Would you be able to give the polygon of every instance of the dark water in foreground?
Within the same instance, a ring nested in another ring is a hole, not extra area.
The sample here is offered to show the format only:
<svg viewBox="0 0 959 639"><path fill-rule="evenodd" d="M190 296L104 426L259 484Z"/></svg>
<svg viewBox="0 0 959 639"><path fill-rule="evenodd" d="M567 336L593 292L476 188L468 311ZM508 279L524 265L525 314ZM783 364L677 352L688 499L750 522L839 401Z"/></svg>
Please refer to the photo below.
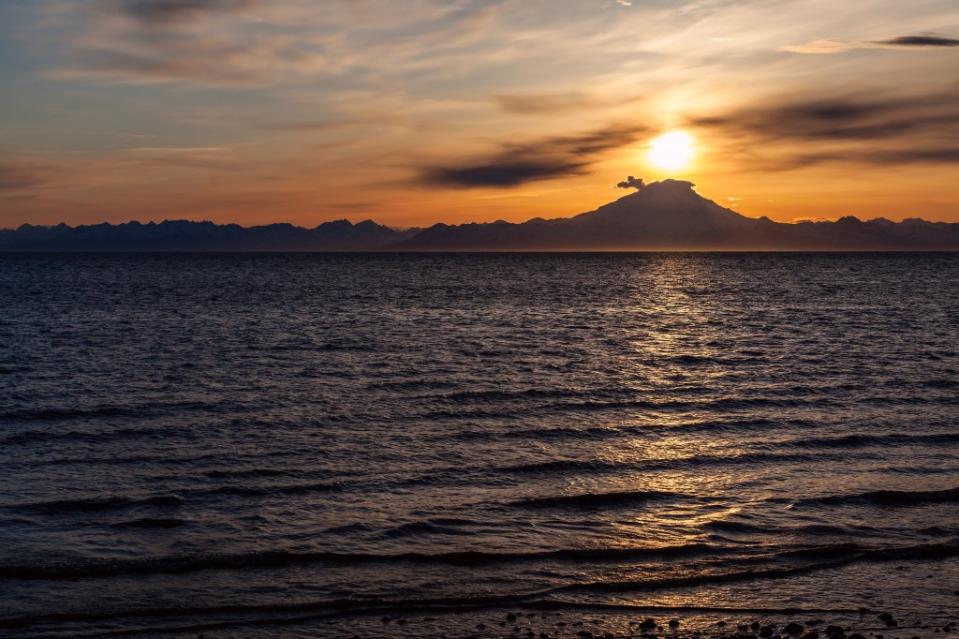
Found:
<svg viewBox="0 0 959 639"><path fill-rule="evenodd" d="M0 256L0 635L69 637L141 630L149 637L223 623L229 637L340 635L350 623L380 625L380 615L432 613L447 632L473 627L470 606L481 601L490 616L523 606L598 604L662 606L708 616L713 608L852 610L864 606L934 619L956 615L959 605L959 255L578 255L280 256Z"/></svg>

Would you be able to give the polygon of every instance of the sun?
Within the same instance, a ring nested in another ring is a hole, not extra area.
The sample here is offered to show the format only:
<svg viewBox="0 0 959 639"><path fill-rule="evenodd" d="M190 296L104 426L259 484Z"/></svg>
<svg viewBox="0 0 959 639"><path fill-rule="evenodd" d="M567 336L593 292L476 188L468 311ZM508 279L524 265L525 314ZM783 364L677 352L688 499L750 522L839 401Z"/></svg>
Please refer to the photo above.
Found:
<svg viewBox="0 0 959 639"><path fill-rule="evenodd" d="M678 171L688 166L695 153L695 140L691 135L683 131L671 131L662 134L651 141L647 155L648 160L656 167L665 171Z"/></svg>

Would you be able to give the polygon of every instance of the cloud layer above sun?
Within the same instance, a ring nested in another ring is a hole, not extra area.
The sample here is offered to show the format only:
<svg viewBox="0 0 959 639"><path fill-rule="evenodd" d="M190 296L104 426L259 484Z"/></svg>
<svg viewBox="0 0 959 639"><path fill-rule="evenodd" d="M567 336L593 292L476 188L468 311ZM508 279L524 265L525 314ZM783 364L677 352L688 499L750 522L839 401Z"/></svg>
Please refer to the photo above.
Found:
<svg viewBox="0 0 959 639"><path fill-rule="evenodd" d="M949 0L912 4L875 0L847 5L825 0L773 3L758 0L403 0L13 0L0 5L0 225L184 217L248 223L284 220L311 225L328 219L371 217L398 225L574 214L619 196L615 179L626 174L694 179L700 191L750 214L786 219L844 214L959 219L959 198L951 176L959 166L959 6ZM682 163L656 162L655 145L672 130L696 142Z"/></svg>

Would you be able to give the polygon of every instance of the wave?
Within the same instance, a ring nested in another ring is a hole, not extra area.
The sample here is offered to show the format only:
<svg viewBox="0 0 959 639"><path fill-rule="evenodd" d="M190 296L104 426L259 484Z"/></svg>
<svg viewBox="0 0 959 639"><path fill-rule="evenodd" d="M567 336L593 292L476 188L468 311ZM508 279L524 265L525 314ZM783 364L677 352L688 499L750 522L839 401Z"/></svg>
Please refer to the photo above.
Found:
<svg viewBox="0 0 959 639"><path fill-rule="evenodd" d="M803 499L795 502L795 506L812 505L831 505L866 504L884 506L910 506L923 504L959 502L959 487L949 489L930 491L877 490L845 495L833 495Z"/></svg>
<svg viewBox="0 0 959 639"><path fill-rule="evenodd" d="M315 350L323 352L331 352L335 351L348 352L377 352L378 348L370 345L361 344L335 343L330 342L308 349L292 349L295 350Z"/></svg>
<svg viewBox="0 0 959 639"><path fill-rule="evenodd" d="M816 448L853 448L873 446L885 446L901 444L938 444L959 443L959 433L952 432L950 433L913 434L892 433L879 435L875 434L858 434L836 437L828 437L793 440L785 443L790 446Z"/></svg>
<svg viewBox="0 0 959 639"><path fill-rule="evenodd" d="M138 404L108 404L85 407L53 407L13 410L0 413L0 421L12 422L63 421L106 418L104 417L141 417L171 410L181 411L186 410L204 410L214 408L221 408L221 404L211 404L206 402L192 401L180 402L150 402Z"/></svg>
<svg viewBox="0 0 959 639"><path fill-rule="evenodd" d="M419 420L462 420L466 419L485 420L512 418L523 416L547 416L554 417L558 413L591 413L618 410L641 410L673 413L718 411L733 412L759 408L828 408L838 404L837 400L824 396L809 399L795 398L759 397L734 398L729 397L701 400L635 400L613 401L592 400L572 401L560 401L529 406L516 406L508 409L448 410L443 409L426 411L418 415Z"/></svg>
<svg viewBox="0 0 959 639"><path fill-rule="evenodd" d="M550 407L550 409L581 411L587 411L623 408L638 408L667 411L718 410L734 410L754 408L773 408L826 407L835 404L834 400L824 397L812 399L783 398L773 397L750 397L742 398L722 397L717 399L688 401L676 400L655 401L651 400L643 400L623 402L597 402L565 403Z"/></svg>
<svg viewBox="0 0 959 639"><path fill-rule="evenodd" d="M145 411L134 407L115 405L106 405L88 408L44 408L13 410L0 413L0 420L11 422L60 421L79 419L91 419L107 417L130 416L138 413L142 415Z"/></svg>
<svg viewBox="0 0 959 639"><path fill-rule="evenodd" d="M920 387L942 389L950 389L959 388L959 381L954 379L942 378L937 378L924 381L920 385Z"/></svg>
<svg viewBox="0 0 959 639"><path fill-rule="evenodd" d="M247 469L242 469L220 470L216 469L203 471L203 475L212 479L251 479L273 477L287 477L302 474L301 472L287 469L267 468L251 468Z"/></svg>
<svg viewBox="0 0 959 639"><path fill-rule="evenodd" d="M330 493L343 491L347 484L336 482L321 482L313 483L255 486L238 485L234 486L221 486L210 488L185 490L180 493L186 496L249 496L253 497L275 495L298 495L316 493Z"/></svg>
<svg viewBox="0 0 959 639"><path fill-rule="evenodd" d="M555 460L549 461L521 464L494 468L492 472L512 474L546 474L575 473L579 474L586 473L598 473L616 471L641 466L641 462L634 463L602 460Z"/></svg>
<svg viewBox="0 0 959 639"><path fill-rule="evenodd" d="M619 491L604 493L589 493L573 495L537 497L524 499L510 502L510 506L532 509L561 509L565 508L580 509L593 509L615 507L626 507L667 500L688 498L691 496L678 493L659 491Z"/></svg>
<svg viewBox="0 0 959 639"><path fill-rule="evenodd" d="M581 474L611 472L627 470L647 471L668 470L702 467L794 463L812 463L825 461L846 459L846 455L836 454L832 455L805 453L748 453L740 455L699 455L670 459L645 459L634 461L590 460L557 460L522 464L493 468L493 472L519 474L547 474L576 473Z"/></svg>
<svg viewBox="0 0 959 639"><path fill-rule="evenodd" d="M254 497L276 495L296 495L316 493L329 493L343 491L345 484L323 482L316 483L256 486L220 486L208 488L178 490L176 494L139 497L126 496L86 497L50 501L4 504L0 508L14 510L47 513L117 511L140 507L178 507L184 505L186 498L194 497L227 496Z"/></svg>
<svg viewBox="0 0 959 639"><path fill-rule="evenodd" d="M419 379L412 379L410 380L375 382L367 384L366 388L372 390L402 391L405 390L434 390L455 388L456 384L448 381Z"/></svg>
<svg viewBox="0 0 959 639"><path fill-rule="evenodd" d="M823 524L809 524L780 527L776 526L765 526L732 520L715 520L703 524L700 528L720 533L771 535L795 534L824 537L848 537L858 532L844 526Z"/></svg>
<svg viewBox="0 0 959 639"><path fill-rule="evenodd" d="M175 518L141 518L138 519L111 524L111 527L119 529L169 529L181 527L190 524L187 520Z"/></svg>
<svg viewBox="0 0 959 639"><path fill-rule="evenodd" d="M491 402L512 401L532 399L559 399L588 397L593 398L612 398L633 396L640 392L636 389L621 387L612 388L585 388L575 389L553 388L530 388L519 390L474 390L460 391L442 394L419 396L411 399L460 402Z"/></svg>
<svg viewBox="0 0 959 639"><path fill-rule="evenodd" d="M682 588L706 585L786 578L831 569L862 562L884 562L914 560L938 560L959 556L959 542L883 548L865 548L856 544L841 544L787 551L778 555L779 559L790 560L801 559L824 560L813 563L731 572L708 573L678 577L633 581L633 580L576 583L558 587L551 592L589 591L612 592L643 591Z"/></svg>
<svg viewBox="0 0 959 639"><path fill-rule="evenodd" d="M56 564L34 565L0 564L0 579L35 580L70 580L113 577L128 575L171 574L184 574L207 570L241 570L255 568L279 568L312 563L341 564L349 565L391 563L433 564L479 567L496 565L547 561L612 563L644 559L684 558L698 555L735 553L739 550L699 543L674 546L627 548L577 548L522 552L453 551L442 553L426 553L414 552L387 554L361 553L273 551L199 556L175 556L122 560L81 560Z"/></svg>
<svg viewBox="0 0 959 639"><path fill-rule="evenodd" d="M0 446L46 444L54 442L87 443L99 444L117 440L143 438L179 438L186 437L192 439L198 439L197 435L193 430L180 428L123 428L115 430L91 432L81 431L50 432L46 431L31 431L17 433L0 438Z"/></svg>
<svg viewBox="0 0 959 639"><path fill-rule="evenodd" d="M666 425L651 424L638 426L557 427L507 430L502 431L480 430L466 430L442 436L442 439L494 441L498 439L530 439L534 440L575 439L603 439L641 435L660 436L664 433L723 432L778 430L790 427L805 427L818 425L807 420L734 419L732 420L718 420Z"/></svg>
<svg viewBox="0 0 959 639"><path fill-rule="evenodd" d="M472 535L471 531L462 528L463 525L473 525L477 522L466 520L456 520L434 519L431 520L407 523L387 530L381 536L393 539L408 537L415 537L423 535L450 535L461 536Z"/></svg>
<svg viewBox="0 0 959 639"><path fill-rule="evenodd" d="M531 592L499 595L453 596L424 599L389 600L351 598L321 601L282 602L256 604L230 604L202 607L141 608L109 611L58 612L0 618L0 629L15 629L50 623L93 623L135 618L141 623L163 618L197 619L196 630L254 624L267 625L344 614L381 614L393 612L460 611L521 606L546 609L613 606L623 609L649 609L727 612L740 609L685 606L652 607L557 600L553 596L571 592L626 592L680 589L708 585L783 579L840 567L862 561L931 560L959 556L959 543L862 550L854 545L823 548L806 556L814 558L827 557L826 561L787 566L650 579L577 583ZM47 566L45 575L37 576L37 567L25 569L33 572L20 578L63 579L86 577L97 567L73 565L72 570L82 569L84 573L73 578L64 566L56 574ZM276 564L277 558L282 562L282 554L267 554L262 553L251 562L255 566ZM789 608L781 610L781 614L798 614L802 609ZM114 566L136 564L148 563L115 561ZM290 617L296 613L310 613L312 617ZM224 615L241 615L242 618L224 619ZM189 631L193 629L178 625L177 631ZM184 568L192 567L188 561L178 564ZM9 574L8 568L0 570L0 575ZM761 612L777 612L771 608ZM145 631L157 631L155 627Z"/></svg>
<svg viewBox="0 0 959 639"><path fill-rule="evenodd" d="M726 533L742 533L746 534L755 533L766 534L770 532L770 528L741 522L725 520L715 520L703 524L701 528Z"/></svg>
<svg viewBox="0 0 959 639"><path fill-rule="evenodd" d="M203 462L209 462L224 463L224 455L220 452L216 452L197 454L189 454L176 456L165 452L155 454L141 454L127 455L117 454L112 456L98 457L55 457L29 461L29 466L96 465L122 466L134 464L181 465L195 466ZM237 452L230 460L230 464L248 460L260 461L269 458L287 458L291 456L289 452L281 451L258 451L245 454Z"/></svg>
<svg viewBox="0 0 959 639"><path fill-rule="evenodd" d="M137 507L148 507L171 508L182 506L184 502L182 498L172 495L163 495L161 496L135 497L119 496L80 498L5 505L1 508L33 512L50 513L76 512L81 513L104 511L121 510Z"/></svg>
<svg viewBox="0 0 959 639"><path fill-rule="evenodd" d="M415 599L350 599L221 605L197 607L138 608L105 612L61 612L0 618L0 629L22 629L38 624L61 623L103 623L136 619L140 627L119 634L148 634L152 636L189 633L202 636L203 632L250 626L271 626L340 619L346 614L369 616L402 617L414 614L437 613L467 613L472 611L498 609L505 610L519 608L544 612L569 611L589 612L606 611L621 613L673 613L777 616L805 614L854 614L862 609L807 607L744 607L693 605L660 605L578 601L544 598L522 594L507 594L467 597L446 597ZM156 625L160 619L182 619L177 625Z"/></svg>
<svg viewBox="0 0 959 639"><path fill-rule="evenodd" d="M638 432L642 429L635 427L595 427L577 428L556 427L552 428L520 429L504 431L486 431L468 430L441 436L442 439L469 441L473 440L494 441L498 439L536 439L540 440L563 439L603 439L613 437L621 437Z"/></svg>
<svg viewBox="0 0 959 639"><path fill-rule="evenodd" d="M913 395L905 396L873 396L860 399L858 401L864 404L868 404L877 406L898 405L904 406L936 404L949 406L959 404L959 399L950 394L945 396L923 397Z"/></svg>

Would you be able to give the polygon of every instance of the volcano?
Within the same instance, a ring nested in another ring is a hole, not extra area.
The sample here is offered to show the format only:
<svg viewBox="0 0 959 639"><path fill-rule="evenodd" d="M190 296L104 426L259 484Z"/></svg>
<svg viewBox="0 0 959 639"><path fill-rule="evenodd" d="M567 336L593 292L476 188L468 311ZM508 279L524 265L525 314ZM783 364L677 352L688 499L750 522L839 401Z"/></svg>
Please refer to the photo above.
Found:
<svg viewBox="0 0 959 639"><path fill-rule="evenodd" d="M787 223L744 216L700 195L690 181L668 179L646 185L640 180L628 181L637 191L588 212L568 218L545 219L537 218L521 223L500 222L433 225L427 228L398 231L367 220L356 225L341 219L307 230L284 223L250 228L206 222L168 221L164 223L41 227L25 225L16 230L0 231L0 251L445 251L521 251L525 250L610 251L662 251L679 250L710 251L827 250L959 250L959 223L930 222L913 218L896 223L882 218L866 221L850 216L834 221Z"/></svg>

